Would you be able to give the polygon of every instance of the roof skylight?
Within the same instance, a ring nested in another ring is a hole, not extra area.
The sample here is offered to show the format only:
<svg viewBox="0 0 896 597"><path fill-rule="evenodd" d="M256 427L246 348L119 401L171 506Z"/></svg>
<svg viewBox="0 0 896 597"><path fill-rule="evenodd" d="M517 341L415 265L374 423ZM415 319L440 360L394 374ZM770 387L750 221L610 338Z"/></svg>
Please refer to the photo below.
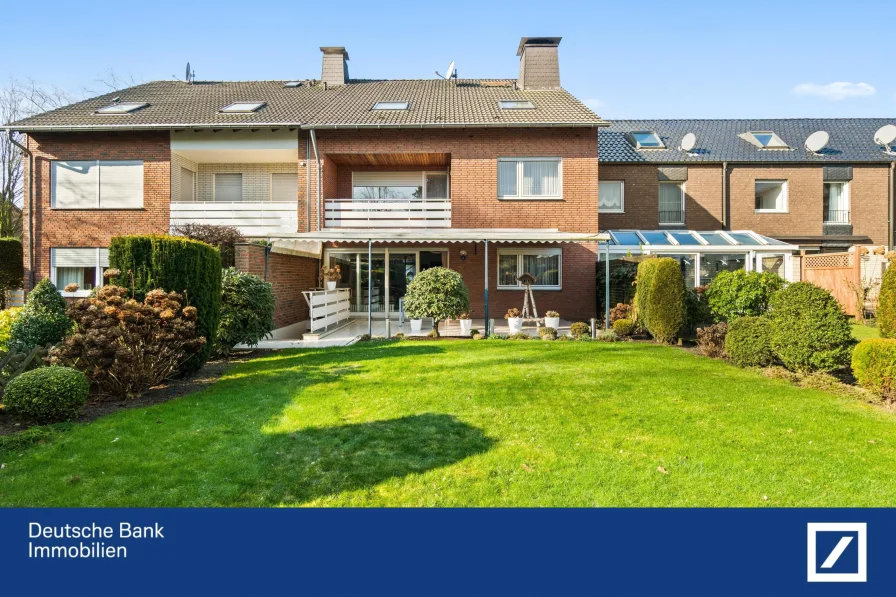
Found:
<svg viewBox="0 0 896 597"><path fill-rule="evenodd" d="M409 102L405 101L380 101L376 102L372 109L375 110L407 110L409 107Z"/></svg>
<svg viewBox="0 0 896 597"><path fill-rule="evenodd" d="M754 132L752 131L747 134L753 138L753 143L762 149L789 149L789 147L775 132L766 131Z"/></svg>
<svg viewBox="0 0 896 597"><path fill-rule="evenodd" d="M127 114L148 106L149 104L145 102L117 102L107 106L96 110L95 114Z"/></svg>
<svg viewBox="0 0 896 597"><path fill-rule="evenodd" d="M499 100L499 107L502 109L535 109L535 104L528 100Z"/></svg>
<svg viewBox="0 0 896 597"><path fill-rule="evenodd" d="M650 131L638 131L629 133L637 149L659 149L666 147L656 132Z"/></svg>
<svg viewBox="0 0 896 597"><path fill-rule="evenodd" d="M283 87L286 88L294 88L299 87L303 84L302 83L301 81L288 81L283 83Z"/></svg>
<svg viewBox="0 0 896 597"><path fill-rule="evenodd" d="M234 102L220 109L219 112L224 113L251 113L256 111L267 104L264 102Z"/></svg>

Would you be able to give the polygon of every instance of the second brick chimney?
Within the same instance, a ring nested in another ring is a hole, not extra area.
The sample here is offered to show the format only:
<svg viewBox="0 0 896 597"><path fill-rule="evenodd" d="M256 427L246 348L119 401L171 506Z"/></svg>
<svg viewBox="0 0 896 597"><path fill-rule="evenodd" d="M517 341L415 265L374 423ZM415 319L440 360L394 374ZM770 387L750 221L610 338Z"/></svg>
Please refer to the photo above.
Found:
<svg viewBox="0 0 896 597"><path fill-rule="evenodd" d="M522 37L517 54L520 58L520 70L518 84L520 89L557 89L561 86L560 82L558 48L561 37Z"/></svg>
<svg viewBox="0 0 896 597"><path fill-rule="evenodd" d="M344 85L349 79L347 62L349 58L348 54L344 47L319 47L323 54L322 65L321 81L329 86Z"/></svg>

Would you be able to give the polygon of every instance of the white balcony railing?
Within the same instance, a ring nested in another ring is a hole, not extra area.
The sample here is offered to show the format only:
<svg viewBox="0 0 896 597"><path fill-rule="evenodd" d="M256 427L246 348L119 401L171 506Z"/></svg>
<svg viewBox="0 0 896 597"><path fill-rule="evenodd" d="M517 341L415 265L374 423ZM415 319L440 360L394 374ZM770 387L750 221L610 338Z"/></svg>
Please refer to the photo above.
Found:
<svg viewBox="0 0 896 597"><path fill-rule="evenodd" d="M429 200L417 199L329 199L325 203L325 226L329 228L449 228L451 224L451 201L447 199Z"/></svg>
<svg viewBox="0 0 896 597"><path fill-rule="evenodd" d="M287 232L296 232L298 228L297 203L289 202L172 202L170 209L170 224L172 228L177 225L190 223L197 224L227 225L237 227L244 236L255 237Z"/></svg>

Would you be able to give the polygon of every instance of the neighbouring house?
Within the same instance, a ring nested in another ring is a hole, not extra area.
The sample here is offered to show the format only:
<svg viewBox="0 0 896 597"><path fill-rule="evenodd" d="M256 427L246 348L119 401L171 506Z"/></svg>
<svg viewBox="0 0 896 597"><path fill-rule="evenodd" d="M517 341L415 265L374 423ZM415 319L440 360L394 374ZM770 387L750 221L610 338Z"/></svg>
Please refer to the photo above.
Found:
<svg viewBox="0 0 896 597"><path fill-rule="evenodd" d="M149 82L5 125L27 134L25 239L27 286L48 276L60 287L76 281L84 294L101 281L112 235L165 232L180 223L232 224L254 241L237 247L236 265L273 283L277 304L275 319L281 337L295 337L345 317L398 318L407 284L426 267L447 266L460 272L469 288L474 318L500 318L508 308L523 306L519 274L532 273L538 308L556 310L567 320L586 319L603 311L598 291L601 259L660 253L675 256L693 285L701 285L722 269L770 269L792 278L791 254L800 249L832 250L860 242L892 245L893 157L873 141L882 119L747 121L605 121L561 87L558 37L523 38L518 46L519 76L513 79L464 79L456 77L410 80L353 79L349 75L349 55L344 47L323 47L320 79L236 82L190 80ZM829 144L818 152L807 152L802 143L814 130L830 130ZM320 267L340 267L336 290L326 291ZM688 132L697 135L693 147L679 148Z"/></svg>

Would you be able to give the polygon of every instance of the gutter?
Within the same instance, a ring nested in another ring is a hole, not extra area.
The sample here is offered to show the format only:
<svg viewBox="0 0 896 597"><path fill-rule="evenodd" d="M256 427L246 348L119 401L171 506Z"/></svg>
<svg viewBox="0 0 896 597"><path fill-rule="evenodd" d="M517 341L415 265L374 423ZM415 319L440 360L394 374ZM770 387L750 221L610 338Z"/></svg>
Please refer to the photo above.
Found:
<svg viewBox="0 0 896 597"><path fill-rule="evenodd" d="M321 162L318 150L315 128L310 129L310 135L316 163L316 195L315 202L317 230L321 230L320 221L320 206L322 190L321 169ZM309 227L310 225L310 218L309 220Z"/></svg>
<svg viewBox="0 0 896 597"><path fill-rule="evenodd" d="M17 141L13 136L11 130L7 129L8 137L10 141L22 151L24 155L27 155L29 160L28 171L28 179L26 185L28 192L28 219L27 217L29 268L29 290L34 288L34 245L33 222L33 182L34 158L33 154L28 148Z"/></svg>

